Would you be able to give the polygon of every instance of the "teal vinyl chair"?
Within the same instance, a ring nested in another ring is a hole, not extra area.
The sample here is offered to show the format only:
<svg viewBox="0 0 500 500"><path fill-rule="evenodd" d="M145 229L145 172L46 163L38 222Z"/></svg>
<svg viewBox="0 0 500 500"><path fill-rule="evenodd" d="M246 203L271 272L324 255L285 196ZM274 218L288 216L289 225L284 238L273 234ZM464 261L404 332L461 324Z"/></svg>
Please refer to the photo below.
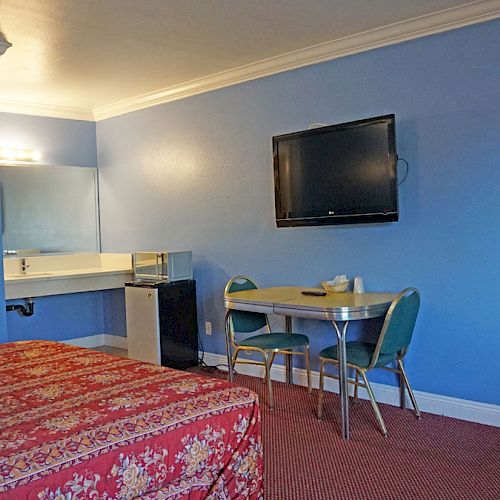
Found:
<svg viewBox="0 0 500 500"><path fill-rule="evenodd" d="M230 380L233 380L234 365L238 363L259 365L265 367L264 381L268 386L269 408L273 411L273 394L271 376L271 368L276 354L295 355L304 355L308 381L309 395L312 391L311 384L309 338L305 335L294 333L272 333L270 327L267 315L262 313L233 310L228 310L226 317L226 340L227 344ZM257 289L256 283L247 276L239 275L230 279L225 288L225 294L234 292ZM242 351L254 351L262 354L264 361L242 359L238 359L238 354ZM245 334L256 333L260 331L266 332L248 336L238 342L235 334ZM295 351L301 347L304 351Z"/></svg>
<svg viewBox="0 0 500 500"><path fill-rule="evenodd" d="M420 412L413 392L411 388L404 368L403 361L408 349L412 336L420 304L420 296L418 290L408 287L395 297L386 314L380 335L376 344L355 341L346 343L347 361L347 367L355 370L355 380L348 379L349 383L354 384L354 402L357 403L358 387L364 387L367 391L379 425L384 436L387 436L387 430L379 408L370 385L366 376L367 372L375 368L382 368L398 374L400 383L400 405L404 410L405 404L405 388L407 389L417 417L420 418ZM338 376L325 373L325 363L338 364L337 355L337 346L332 346L320 351L320 382L318 406L318 417L322 419L324 377L326 376L338 379ZM388 367L390 363L395 363L395 367ZM359 376L363 378L363 382L359 382Z"/></svg>

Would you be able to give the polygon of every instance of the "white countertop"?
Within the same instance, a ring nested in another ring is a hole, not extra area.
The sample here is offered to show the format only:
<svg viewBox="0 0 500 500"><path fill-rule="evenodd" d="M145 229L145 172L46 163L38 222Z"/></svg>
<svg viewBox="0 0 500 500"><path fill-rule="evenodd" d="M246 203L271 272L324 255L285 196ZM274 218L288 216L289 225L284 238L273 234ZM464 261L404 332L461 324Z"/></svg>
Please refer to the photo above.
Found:
<svg viewBox="0 0 500 500"><path fill-rule="evenodd" d="M21 283L27 282L71 279L81 277L98 276L118 274L128 273L132 273L132 269L126 268L108 269L107 268L95 268L87 268L63 270L59 271L36 272L32 273L28 272L25 274L4 275L4 280L6 284Z"/></svg>
<svg viewBox="0 0 500 500"><path fill-rule="evenodd" d="M125 282L132 278L131 254L75 254L73 255L61 255L24 257L27 268L25 273L21 272L20 259L4 259L5 274L4 279L6 300L15 299L110 289L122 288Z"/></svg>

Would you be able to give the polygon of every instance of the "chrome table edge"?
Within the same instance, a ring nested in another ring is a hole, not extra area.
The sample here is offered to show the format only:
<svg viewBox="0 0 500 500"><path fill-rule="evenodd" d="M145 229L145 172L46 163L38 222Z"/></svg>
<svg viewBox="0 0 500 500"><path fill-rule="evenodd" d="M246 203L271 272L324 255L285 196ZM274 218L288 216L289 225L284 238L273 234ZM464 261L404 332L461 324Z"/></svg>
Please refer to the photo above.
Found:
<svg viewBox="0 0 500 500"><path fill-rule="evenodd" d="M367 319L383 316L388 309L391 302L385 304L380 304L360 307L356 308L344 307L337 307L333 308L323 307L308 307L293 305L274 304L273 313L278 315L293 316L297 316L305 318L334 321L343 321Z"/></svg>
<svg viewBox="0 0 500 500"><path fill-rule="evenodd" d="M274 314L274 304L269 302L250 301L234 299L230 299L225 296L224 299L224 307L227 309L233 309L242 311L257 312L268 314Z"/></svg>
<svg viewBox="0 0 500 500"><path fill-rule="evenodd" d="M294 316L313 319L332 321L343 321L367 319L383 316L392 302L380 303L374 305L358 306L354 306L350 307L346 306L338 307L307 306L293 304L263 302L237 299L233 299L224 297L224 305L226 309L235 309L243 311L257 312L287 316Z"/></svg>

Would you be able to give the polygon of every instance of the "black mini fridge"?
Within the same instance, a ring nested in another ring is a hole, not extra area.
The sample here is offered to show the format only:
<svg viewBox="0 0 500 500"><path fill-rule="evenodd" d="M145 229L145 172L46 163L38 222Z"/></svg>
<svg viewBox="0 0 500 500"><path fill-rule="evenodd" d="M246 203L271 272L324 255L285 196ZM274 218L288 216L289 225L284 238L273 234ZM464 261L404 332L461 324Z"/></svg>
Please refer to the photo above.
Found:
<svg viewBox="0 0 500 500"><path fill-rule="evenodd" d="M175 368L185 368L198 365L198 334L196 300L196 284L194 280L186 280L170 282L161 281L145 281L138 280L125 283L125 291L128 349L128 357L137 360Z"/></svg>

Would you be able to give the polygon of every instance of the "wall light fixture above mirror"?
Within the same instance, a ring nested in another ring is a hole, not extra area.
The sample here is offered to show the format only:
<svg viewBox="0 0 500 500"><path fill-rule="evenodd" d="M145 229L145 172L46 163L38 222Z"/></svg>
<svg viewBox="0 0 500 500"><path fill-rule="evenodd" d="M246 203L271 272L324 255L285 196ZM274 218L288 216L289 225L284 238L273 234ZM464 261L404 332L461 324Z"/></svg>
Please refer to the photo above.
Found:
<svg viewBox="0 0 500 500"><path fill-rule="evenodd" d="M29 149L20 148L4 147L0 147L0 162L37 162L41 160L41 152Z"/></svg>

